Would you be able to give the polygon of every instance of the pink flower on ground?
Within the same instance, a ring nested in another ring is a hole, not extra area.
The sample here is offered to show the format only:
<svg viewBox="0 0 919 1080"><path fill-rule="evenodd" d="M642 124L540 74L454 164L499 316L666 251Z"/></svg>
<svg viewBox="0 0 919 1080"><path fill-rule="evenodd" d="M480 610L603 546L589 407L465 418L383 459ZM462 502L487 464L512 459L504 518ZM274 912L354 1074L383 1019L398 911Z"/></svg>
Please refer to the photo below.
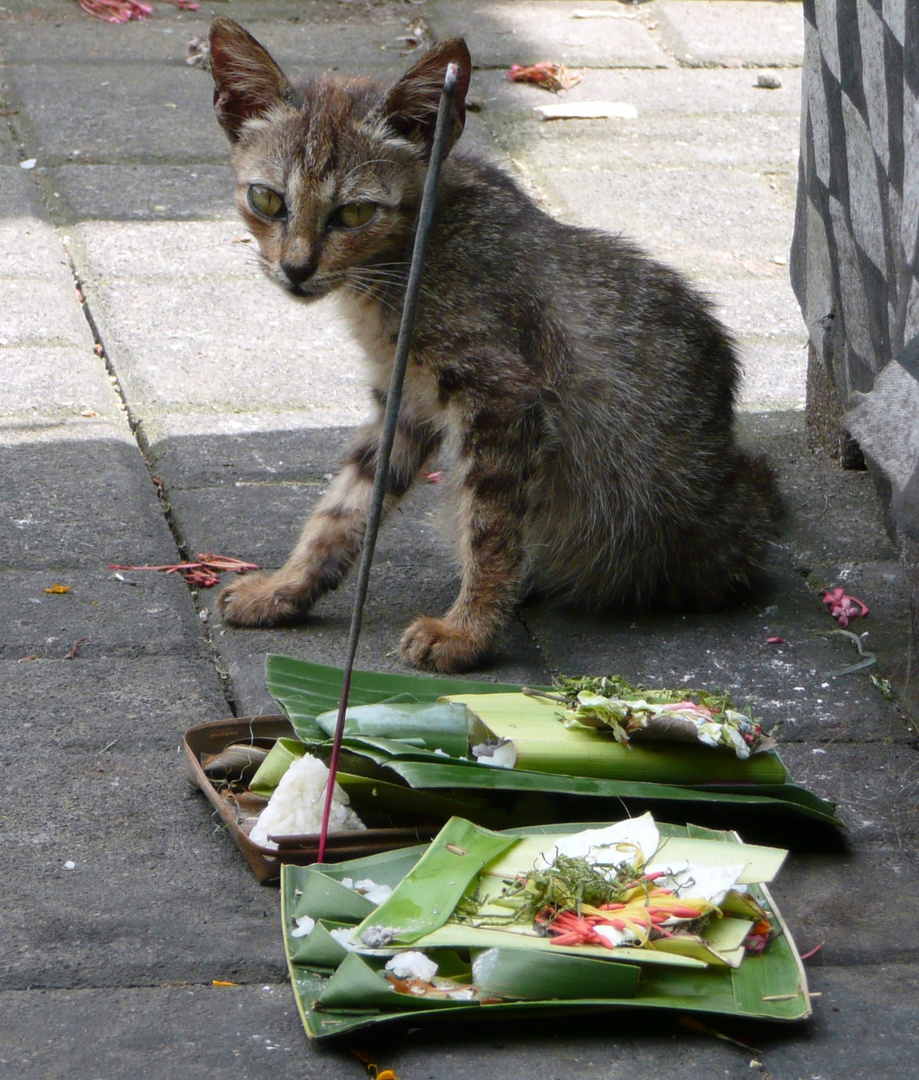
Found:
<svg viewBox="0 0 919 1080"><path fill-rule="evenodd" d="M826 592L823 598L824 604L828 606L829 612L842 628L846 628L849 624L850 620L857 617L866 617L869 613L868 607L860 600L845 593L843 587L837 587Z"/></svg>

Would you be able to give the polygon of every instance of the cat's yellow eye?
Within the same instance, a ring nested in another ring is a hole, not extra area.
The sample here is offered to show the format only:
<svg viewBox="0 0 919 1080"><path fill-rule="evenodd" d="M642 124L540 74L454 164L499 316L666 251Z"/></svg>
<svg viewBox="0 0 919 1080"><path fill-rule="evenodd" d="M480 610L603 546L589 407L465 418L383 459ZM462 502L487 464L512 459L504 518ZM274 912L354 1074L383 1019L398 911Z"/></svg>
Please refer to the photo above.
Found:
<svg viewBox="0 0 919 1080"><path fill-rule="evenodd" d="M375 215L377 207L375 203L367 202L354 202L341 205L333 213L329 223L334 227L349 229L359 228L369 223Z"/></svg>
<svg viewBox="0 0 919 1080"><path fill-rule="evenodd" d="M264 185L254 184L248 187L248 201L251 208L257 213L265 217L278 219L286 216L286 208L283 197L277 192Z"/></svg>

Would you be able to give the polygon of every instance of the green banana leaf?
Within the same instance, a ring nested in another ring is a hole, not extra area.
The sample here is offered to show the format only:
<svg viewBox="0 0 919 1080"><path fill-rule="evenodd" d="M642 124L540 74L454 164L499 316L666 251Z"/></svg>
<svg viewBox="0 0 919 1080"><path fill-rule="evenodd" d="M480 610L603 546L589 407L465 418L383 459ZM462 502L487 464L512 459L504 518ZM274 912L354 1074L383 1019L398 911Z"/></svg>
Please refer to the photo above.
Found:
<svg viewBox="0 0 919 1080"><path fill-rule="evenodd" d="M417 864L395 889L391 896L362 921L355 932L356 939L367 940L372 934L387 935L388 940L404 944L413 942L445 923L470 884L485 866L517 842L517 837L497 834L480 828L461 818L451 818L424 852ZM437 905L431 905L432 886L437 898Z"/></svg>
<svg viewBox="0 0 919 1080"><path fill-rule="evenodd" d="M468 816L483 823L506 824L523 821L527 812L537 815L529 820L549 820L557 811L558 800L604 799L733 806L772 815L798 814L835 827L843 827L833 804L790 782L782 761L774 751L756 756L762 760L754 768L725 752L685 746L622 749L622 776L607 778L496 767L482 764L470 757L451 756L392 738L366 734L346 736L342 749L378 768L369 775L403 782L409 789L431 791L449 789L478 797L496 793L517 805L517 817L502 817L498 806L491 807L492 816L470 812ZM266 685L291 722L299 738L321 756L328 756L328 735L316 717L337 710L342 686L341 669L270 653L266 662ZM434 702L445 696L519 693L519 686L466 679L354 671L349 698L352 707L397 701ZM658 781L645 776L645 762L650 758L657 762ZM406 795L405 812L411 812L411 798ZM531 796L529 811L521 797ZM364 771L348 763L350 773ZM699 782L708 772L710 783Z"/></svg>
<svg viewBox="0 0 919 1080"><path fill-rule="evenodd" d="M249 783L249 790L254 794L270 797L291 764L303 756L306 751L306 745L298 740L279 737Z"/></svg>
<svg viewBox="0 0 919 1080"><path fill-rule="evenodd" d="M303 741L324 739L327 735L315 722L317 715L338 709L342 689L343 671L338 668L270 653L266 660L266 681L269 692L278 702ZM519 686L473 680L430 676L354 671L349 696L349 705L361 705L398 699L422 702L433 702L448 694L506 692L518 692Z"/></svg>
<svg viewBox="0 0 919 1080"><path fill-rule="evenodd" d="M616 963L570 955L539 955L523 949L507 948L491 948L478 953L474 958L475 984L480 991L496 997L518 1000L578 1000L588 985L596 996L607 998L632 998L638 991L641 969L636 965Z"/></svg>
<svg viewBox="0 0 919 1080"><path fill-rule="evenodd" d="M430 751L440 750L452 756L467 755L469 747L468 724L468 710L463 704L444 702L381 702L365 705L351 706L346 710L343 731L346 736L362 736L389 738ZM334 736L337 725L338 709L317 715L315 721L330 738Z"/></svg>
<svg viewBox="0 0 919 1080"><path fill-rule="evenodd" d="M569 728L561 724L559 704L518 692L512 693L450 695L450 701L466 706L477 722L478 742L489 735L512 742L516 753L516 767L528 771L583 775L599 778L685 784L739 783L743 782L782 783L787 779L787 771L777 754L767 751L741 760L731 751L684 743L642 744L636 739L626 746L617 743L609 730L578 726Z"/></svg>
<svg viewBox="0 0 919 1080"><path fill-rule="evenodd" d="M333 937L330 930L348 928L354 924L331 920L317 921L312 931L306 936L291 939L290 957L293 962L311 969L329 974L337 968L348 954L346 948Z"/></svg>
<svg viewBox="0 0 919 1080"><path fill-rule="evenodd" d="M529 996L537 986L542 998L491 1003L472 1001L422 1000L395 992L383 977L384 956L347 954L331 977L296 957L303 940L290 937L294 913L303 911L311 878L369 877L375 881L391 881L401 870L418 868L428 849L427 845L335 865L285 866L282 872L282 913L288 964L298 1008L308 1036L321 1039L384 1023L422 1024L425 1019L480 1023L487 1019L532 1018L635 1008L658 1009L779 1021L800 1021L810 1016L811 1008L805 973L789 931L765 885L748 886L751 893L771 913L781 932L760 955L748 955L739 967L703 966L694 961L642 963L639 970L633 963L580 956L538 948L501 948L494 968L478 972L479 987L499 998L502 993ZM702 828L659 825L661 836L702 838L737 844L737 836ZM569 825L544 828L520 828L506 831L508 837L564 835L590 826ZM608 972L609 983L600 984L592 964ZM473 964L484 954L474 947L469 954ZM433 879L424 878L430 891Z"/></svg>

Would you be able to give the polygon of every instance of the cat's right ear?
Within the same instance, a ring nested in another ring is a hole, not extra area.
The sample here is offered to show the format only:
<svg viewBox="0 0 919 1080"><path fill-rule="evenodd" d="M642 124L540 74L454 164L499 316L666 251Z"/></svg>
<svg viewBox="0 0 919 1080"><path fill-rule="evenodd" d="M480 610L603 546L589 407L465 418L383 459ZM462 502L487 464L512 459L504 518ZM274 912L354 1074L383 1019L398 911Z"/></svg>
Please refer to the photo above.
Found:
<svg viewBox="0 0 919 1080"><path fill-rule="evenodd" d="M266 50L245 30L233 20L218 16L212 21L209 33L209 49L211 68L215 84L214 106L217 119L232 142L237 141L244 123L267 112L271 106L290 97L291 89L286 77Z"/></svg>

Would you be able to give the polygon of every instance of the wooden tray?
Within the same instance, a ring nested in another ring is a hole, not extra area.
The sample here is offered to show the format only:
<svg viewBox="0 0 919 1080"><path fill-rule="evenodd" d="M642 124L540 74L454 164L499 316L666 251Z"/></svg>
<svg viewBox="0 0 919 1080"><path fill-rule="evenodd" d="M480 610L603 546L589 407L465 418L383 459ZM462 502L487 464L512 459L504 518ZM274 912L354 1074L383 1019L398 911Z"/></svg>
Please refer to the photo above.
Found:
<svg viewBox="0 0 919 1080"><path fill-rule="evenodd" d="M268 800L249 791L245 774L235 777L231 774L226 780L213 780L204 770L210 758L232 744L245 744L269 749L280 737L296 738L289 720L279 714L208 722L189 728L183 739L188 779L192 785L201 789L240 849L258 880L263 883L277 882L283 862L301 866L317 862L319 834L276 837L277 850L258 845L249 838L249 832ZM374 854L427 841L436 833L442 822L402 828L373 828L328 834L324 860L334 862Z"/></svg>

